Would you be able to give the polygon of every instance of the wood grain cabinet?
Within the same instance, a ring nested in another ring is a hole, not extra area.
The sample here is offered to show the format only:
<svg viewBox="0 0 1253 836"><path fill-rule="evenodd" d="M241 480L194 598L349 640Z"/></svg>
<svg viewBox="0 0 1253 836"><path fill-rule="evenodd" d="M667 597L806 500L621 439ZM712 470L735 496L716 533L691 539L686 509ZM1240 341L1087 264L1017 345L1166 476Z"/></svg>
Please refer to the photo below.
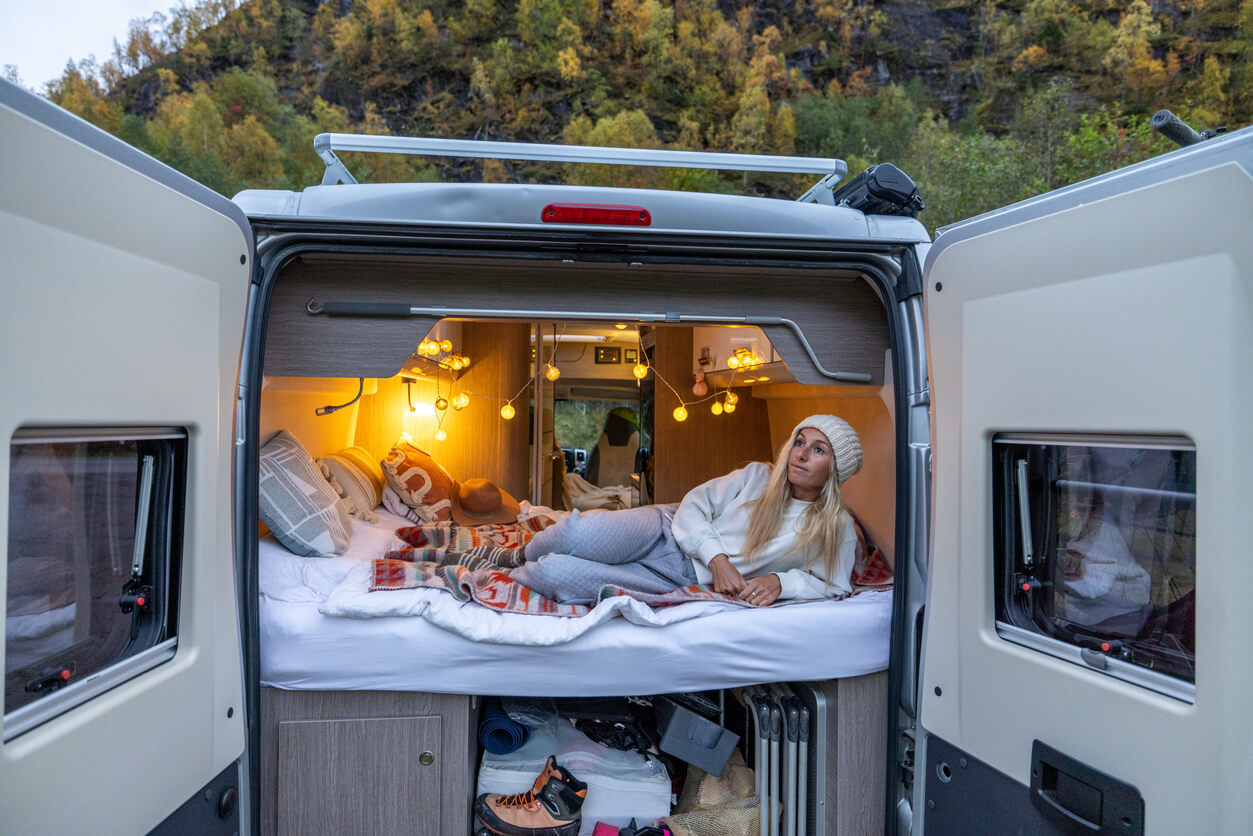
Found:
<svg viewBox="0 0 1253 836"><path fill-rule="evenodd" d="M263 833L284 836L327 834L411 834L417 836L469 833L474 769L474 698L467 696L401 692L349 691L286 691L262 688L261 807Z"/></svg>

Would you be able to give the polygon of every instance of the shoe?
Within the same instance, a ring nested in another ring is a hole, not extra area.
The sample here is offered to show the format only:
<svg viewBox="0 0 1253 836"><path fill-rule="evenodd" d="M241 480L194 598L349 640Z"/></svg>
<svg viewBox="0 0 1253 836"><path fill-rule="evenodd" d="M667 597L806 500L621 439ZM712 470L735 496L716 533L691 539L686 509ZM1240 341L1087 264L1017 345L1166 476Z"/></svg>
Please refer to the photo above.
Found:
<svg viewBox="0 0 1253 836"><path fill-rule="evenodd" d="M587 794L587 784L578 780L565 769L557 764L554 756L549 756L545 765L529 791L510 795L492 793L480 795L474 805L475 823L488 833L506 836L577 836L581 825L581 809Z"/></svg>

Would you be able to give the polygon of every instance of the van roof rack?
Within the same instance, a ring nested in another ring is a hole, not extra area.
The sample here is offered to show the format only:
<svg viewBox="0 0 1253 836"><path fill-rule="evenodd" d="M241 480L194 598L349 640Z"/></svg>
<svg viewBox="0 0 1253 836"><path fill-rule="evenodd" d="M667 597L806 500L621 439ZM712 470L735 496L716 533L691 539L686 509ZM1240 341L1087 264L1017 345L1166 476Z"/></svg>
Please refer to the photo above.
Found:
<svg viewBox="0 0 1253 836"><path fill-rule="evenodd" d="M487 158L557 162L731 170L782 173L818 173L826 176L801 199L820 203L814 192L824 185L833 186L847 174L847 163L837 158L826 158L603 147L455 139L424 138L333 133L323 133L315 137L314 148L327 167L321 185L352 184L358 183L334 152L349 151L451 157Z"/></svg>

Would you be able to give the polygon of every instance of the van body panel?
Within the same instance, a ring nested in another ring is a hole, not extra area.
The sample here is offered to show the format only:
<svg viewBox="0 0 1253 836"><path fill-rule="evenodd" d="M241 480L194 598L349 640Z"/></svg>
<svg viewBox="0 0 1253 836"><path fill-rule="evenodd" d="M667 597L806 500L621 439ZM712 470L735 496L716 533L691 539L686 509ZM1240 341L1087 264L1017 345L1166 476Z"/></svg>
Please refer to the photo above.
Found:
<svg viewBox="0 0 1253 836"><path fill-rule="evenodd" d="M0 432L11 441L19 428L75 428L176 427L186 433L186 459L176 650L170 659L6 741L0 749L0 802L6 832L147 832L242 757L245 745L242 674L232 535L233 410L244 313L252 266L252 242L247 220L232 203L59 109L7 83L0 83L0 130L6 138L0 206L0 241L6 254L6 303L3 309L3 385L7 394L0 406ZM0 497L11 507L9 454L0 473ZM9 514L0 517L0 541L9 543ZM6 575L0 575L0 590L7 599Z"/></svg>
<svg viewBox="0 0 1253 836"><path fill-rule="evenodd" d="M1031 783L1031 752L1036 740L1137 789L1144 798L1145 833L1234 832L1243 829L1253 811L1246 789L1253 723L1246 710L1253 674L1244 664L1243 639L1253 625L1245 597L1253 571L1244 555L1241 501L1253 491L1253 443L1241 420L1253 407L1253 241L1247 231L1253 214L1252 133L1244 131L1229 140L1187 153L1188 166L1158 165L1156 178L1120 175L1041 203L1064 207L1038 216L1030 205L980 220L940 238L929 255L925 286L935 446L933 532L921 690L921 727L1025 786ZM1103 673L1101 657L1082 665L1006 639L996 625L994 520L993 439L1011 433L1122 440L1130 447L1181 438L1195 447L1195 543L1200 565L1195 575L1195 700L1191 702ZM976 791L951 796L974 808L983 803ZM940 780L922 770L920 783ZM1130 192L1112 187L1135 182Z"/></svg>
<svg viewBox="0 0 1253 836"><path fill-rule="evenodd" d="M251 216L319 218L396 223L433 223L466 225L472 227L537 227L552 230L612 229L637 238L668 232L709 232L756 237L789 237L857 241L873 240L915 242L929 240L924 226L913 218L874 218L874 225L862 212L850 208L759 197L657 190L530 184L403 183L320 186L310 187L299 193L248 189L232 199ZM551 203L639 206L647 210L652 219L648 226L604 226L542 222L542 210Z"/></svg>

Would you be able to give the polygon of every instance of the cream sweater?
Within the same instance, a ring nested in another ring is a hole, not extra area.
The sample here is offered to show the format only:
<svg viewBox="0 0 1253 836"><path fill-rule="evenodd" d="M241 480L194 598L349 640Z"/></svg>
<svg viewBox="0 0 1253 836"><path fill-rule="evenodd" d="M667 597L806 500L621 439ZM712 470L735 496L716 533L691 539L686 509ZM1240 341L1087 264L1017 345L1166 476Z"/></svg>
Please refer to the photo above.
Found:
<svg viewBox="0 0 1253 836"><path fill-rule="evenodd" d="M837 597L851 593L850 575L855 561L857 538L851 517L845 511L835 577L826 578L822 556L816 554L807 566L806 555L795 550L795 535L808 502L793 499L789 504L777 534L749 563L743 553L751 512L750 503L762 494L768 481L770 466L757 462L696 487L685 496L673 519L672 530L676 543L691 559L699 583L706 584L713 580L708 563L719 554L726 554L732 565L745 577L755 577L771 572L778 575L781 585L780 599Z"/></svg>

